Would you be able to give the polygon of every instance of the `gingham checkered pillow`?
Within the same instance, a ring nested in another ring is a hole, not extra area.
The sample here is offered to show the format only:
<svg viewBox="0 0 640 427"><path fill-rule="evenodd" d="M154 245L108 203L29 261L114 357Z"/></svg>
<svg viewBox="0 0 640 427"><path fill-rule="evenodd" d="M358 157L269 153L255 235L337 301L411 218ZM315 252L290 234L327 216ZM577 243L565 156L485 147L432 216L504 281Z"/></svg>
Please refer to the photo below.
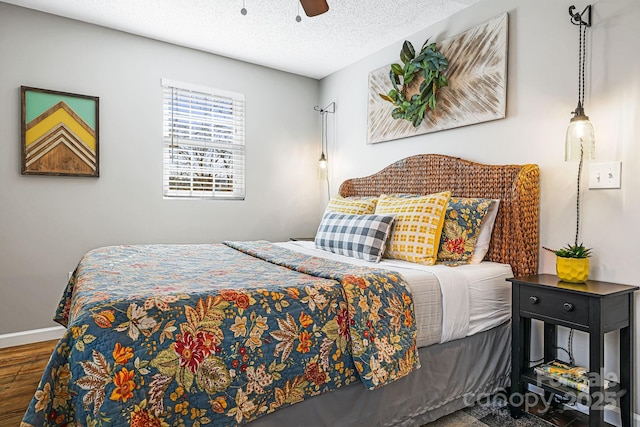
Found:
<svg viewBox="0 0 640 427"><path fill-rule="evenodd" d="M382 258L395 216L391 215L358 215L333 212L325 212L315 238L315 246L320 249L334 253L378 263Z"/></svg>

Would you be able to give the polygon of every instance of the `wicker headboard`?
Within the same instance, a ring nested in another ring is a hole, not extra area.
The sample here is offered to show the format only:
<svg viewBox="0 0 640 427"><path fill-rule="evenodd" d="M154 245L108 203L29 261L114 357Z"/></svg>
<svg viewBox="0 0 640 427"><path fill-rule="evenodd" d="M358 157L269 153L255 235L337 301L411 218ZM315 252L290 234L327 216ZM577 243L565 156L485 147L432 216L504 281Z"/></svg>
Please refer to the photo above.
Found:
<svg viewBox="0 0 640 427"><path fill-rule="evenodd" d="M424 154L412 156L396 162L376 173L367 177L350 179L343 182L339 190L340 196L370 196L395 193L428 194L450 190L453 196L468 197L478 197L500 199L500 204L486 260L510 264L516 276L537 274L539 245L539 167L533 164L519 165L488 165L476 163L449 156L432 154Z"/></svg>

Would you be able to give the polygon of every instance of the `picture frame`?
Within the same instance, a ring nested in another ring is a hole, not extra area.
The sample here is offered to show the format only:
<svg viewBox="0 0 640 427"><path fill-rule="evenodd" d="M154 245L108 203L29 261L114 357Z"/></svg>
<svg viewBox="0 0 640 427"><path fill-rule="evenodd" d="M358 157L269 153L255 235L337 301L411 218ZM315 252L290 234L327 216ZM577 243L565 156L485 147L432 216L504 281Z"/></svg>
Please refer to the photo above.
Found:
<svg viewBox="0 0 640 427"><path fill-rule="evenodd" d="M395 106L381 98L379 94L388 94L392 86L389 76L390 64L369 72L368 89L368 108L367 143L372 144L436 132L506 118L508 41L508 14L504 13L461 33L437 43L441 53L449 60L449 66L447 72L448 86L439 89L436 109L429 112L418 127L414 127L410 121L393 118L391 113Z"/></svg>
<svg viewBox="0 0 640 427"><path fill-rule="evenodd" d="M99 97L21 86L21 174L28 175L72 176L83 177L99 177Z"/></svg>

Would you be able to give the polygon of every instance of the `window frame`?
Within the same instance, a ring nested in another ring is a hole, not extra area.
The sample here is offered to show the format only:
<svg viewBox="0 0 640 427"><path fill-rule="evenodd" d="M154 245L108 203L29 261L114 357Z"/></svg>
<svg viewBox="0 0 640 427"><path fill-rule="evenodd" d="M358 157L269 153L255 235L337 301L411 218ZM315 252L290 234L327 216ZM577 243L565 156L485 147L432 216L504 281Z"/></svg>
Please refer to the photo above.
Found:
<svg viewBox="0 0 640 427"><path fill-rule="evenodd" d="M163 78L161 82L162 87L163 153L163 199L183 199L244 200L246 196L245 105L245 94L170 80Z"/></svg>

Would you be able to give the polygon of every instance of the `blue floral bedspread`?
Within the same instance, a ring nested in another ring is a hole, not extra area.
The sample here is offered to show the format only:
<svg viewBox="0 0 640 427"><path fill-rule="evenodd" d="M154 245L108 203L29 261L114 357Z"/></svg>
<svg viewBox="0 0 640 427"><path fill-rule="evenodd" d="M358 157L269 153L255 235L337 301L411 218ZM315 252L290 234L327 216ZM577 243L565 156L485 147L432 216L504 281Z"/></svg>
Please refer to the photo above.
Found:
<svg viewBox="0 0 640 427"><path fill-rule="evenodd" d="M58 343L21 425L26 426L97 426L118 425L141 426L228 426L242 424L286 406L360 380L369 390L385 385L419 368L413 307L409 289L401 277L386 270L373 270L300 254L263 241L202 245L141 245L105 247L88 252L80 262L65 291L55 318L68 329Z"/></svg>

